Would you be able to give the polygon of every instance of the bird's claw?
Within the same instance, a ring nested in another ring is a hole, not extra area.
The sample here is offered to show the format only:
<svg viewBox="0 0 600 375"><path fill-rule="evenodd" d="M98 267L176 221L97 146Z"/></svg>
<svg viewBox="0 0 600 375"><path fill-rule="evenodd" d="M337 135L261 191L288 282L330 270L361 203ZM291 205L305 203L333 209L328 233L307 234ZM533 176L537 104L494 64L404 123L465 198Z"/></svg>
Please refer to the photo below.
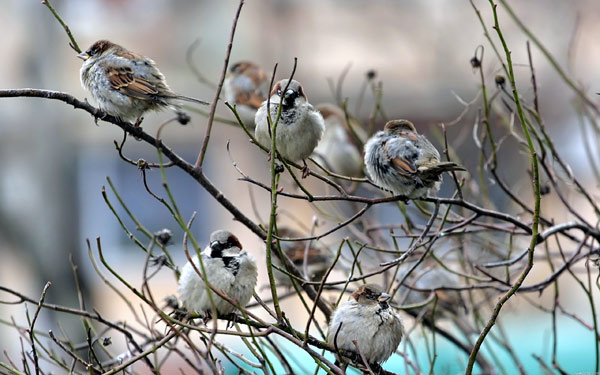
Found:
<svg viewBox="0 0 600 375"><path fill-rule="evenodd" d="M136 128L139 128L141 124L144 119L145 118L140 116L136 121L134 124L135 129Z"/></svg>
<svg viewBox="0 0 600 375"><path fill-rule="evenodd" d="M310 170L308 166L304 160L303 159L303 163L304 165L302 169L302 179L304 179L308 177L310 173Z"/></svg>
<svg viewBox="0 0 600 375"><path fill-rule="evenodd" d="M240 314L236 312L232 312L230 315L230 318L227 324L226 329L228 329L234 326L239 320L243 320L243 318Z"/></svg>
<svg viewBox="0 0 600 375"><path fill-rule="evenodd" d="M97 126L99 126L98 122L99 120L103 120L105 119L107 115L106 113L101 113L103 114L99 115L97 113L93 115L95 124ZM86 101L87 103L87 98Z"/></svg>

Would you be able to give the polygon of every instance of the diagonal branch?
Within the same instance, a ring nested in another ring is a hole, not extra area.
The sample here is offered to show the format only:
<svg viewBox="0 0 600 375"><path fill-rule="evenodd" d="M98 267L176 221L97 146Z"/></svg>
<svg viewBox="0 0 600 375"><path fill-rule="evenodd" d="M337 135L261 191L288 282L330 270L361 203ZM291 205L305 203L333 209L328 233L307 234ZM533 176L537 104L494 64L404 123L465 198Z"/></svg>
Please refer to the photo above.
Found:
<svg viewBox="0 0 600 375"><path fill-rule="evenodd" d="M147 133L141 128L113 116L109 115L86 102L81 101L70 95L62 92L47 90L27 89L20 89L0 90L0 97L33 97L63 101L77 109L82 109L94 116L119 127L129 134L159 149L172 163L194 179L238 221L244 225L262 240L266 240L266 232L239 209L206 177L201 169L196 167L182 158L160 140ZM317 299L317 292L312 285L306 284L301 286L312 300L316 300L317 305L327 318L332 312L330 307L321 299ZM288 268L294 276L302 278L302 273L291 262L283 261L288 264ZM276 249L272 250L277 253Z"/></svg>

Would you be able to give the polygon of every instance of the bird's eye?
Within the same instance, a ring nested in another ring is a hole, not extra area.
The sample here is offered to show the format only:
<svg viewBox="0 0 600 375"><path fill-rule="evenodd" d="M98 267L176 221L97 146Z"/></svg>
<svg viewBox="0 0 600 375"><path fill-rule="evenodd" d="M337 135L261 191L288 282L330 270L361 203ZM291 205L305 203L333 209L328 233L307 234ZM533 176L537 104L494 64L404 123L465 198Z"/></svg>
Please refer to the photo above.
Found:
<svg viewBox="0 0 600 375"><path fill-rule="evenodd" d="M282 93L282 91L280 88L278 91L277 89L277 93L280 97Z"/></svg>
<svg viewBox="0 0 600 375"><path fill-rule="evenodd" d="M369 289L368 291L367 289L367 298L369 299L376 300L379 296L380 294L377 293Z"/></svg>

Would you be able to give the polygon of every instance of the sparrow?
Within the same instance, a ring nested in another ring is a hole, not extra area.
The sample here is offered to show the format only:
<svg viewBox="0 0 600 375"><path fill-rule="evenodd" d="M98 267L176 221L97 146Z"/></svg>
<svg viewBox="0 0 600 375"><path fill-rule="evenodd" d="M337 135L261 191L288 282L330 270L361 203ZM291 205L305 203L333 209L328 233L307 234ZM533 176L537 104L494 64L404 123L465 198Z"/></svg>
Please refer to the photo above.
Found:
<svg viewBox="0 0 600 375"><path fill-rule="evenodd" d="M306 264L307 273L310 281L320 282L333 261L334 257L330 250L320 242L316 241L311 241L308 250ZM279 241L282 252L289 258L302 274L304 271L304 258L306 249L307 241ZM302 237L302 233L288 227L278 227L278 233L279 237L295 238ZM274 275L279 285L290 287L292 286L292 282L289 276L275 269ZM278 257L273 257L273 264L285 269Z"/></svg>
<svg viewBox="0 0 600 375"><path fill-rule="evenodd" d="M253 294L257 281L257 266L254 258L243 249L237 237L227 230L217 230L210 235L210 243L201 255L206 272L207 281L218 290L222 291L233 300L238 302L242 306L246 306ZM183 306L187 311L205 315L211 311L211 304L206 289L205 281L200 277L190 262L187 262L182 270L178 287L179 298ZM214 293L212 295L218 315L226 315L234 311L236 307ZM193 262L197 269L202 272L198 257L194 255Z"/></svg>
<svg viewBox="0 0 600 375"><path fill-rule="evenodd" d="M294 80L290 81L288 87L288 80L284 79L276 83L270 94L270 114L272 122L276 122L279 106L281 102L281 116L277 124L276 135L276 146L277 150L283 158L295 162L302 161L304 165L302 177L308 177L309 170L305 160L313 151L324 134L324 121L321 115L308 101L301 84ZM255 120L256 125L255 136L258 142L265 147L270 148L271 142L271 134L269 125L267 107L268 101L264 101L256 113Z"/></svg>
<svg viewBox="0 0 600 375"><path fill-rule="evenodd" d="M80 77L82 86L89 91L101 110L124 121L134 122L137 127L141 122L143 113L152 110L161 110L168 106L179 114L182 112L176 102L180 100L198 103L203 105L210 104L204 101L174 93L168 86L165 78L156 66L155 62L149 58L129 51L123 47L106 40L99 40L93 44L84 52L76 55L84 61L80 71Z"/></svg>
<svg viewBox="0 0 600 375"><path fill-rule="evenodd" d="M441 162L439 153L436 149L424 136L417 133L413 124L407 120L393 120L386 123L383 131L379 131L367 141L364 148L365 152L364 159L367 171L372 180L378 185L392 192L397 195L401 195L411 199L417 199L437 192L441 184L441 173L451 171L465 171L463 167L453 162Z"/></svg>
<svg viewBox="0 0 600 375"><path fill-rule="evenodd" d="M320 112L324 119L325 127L323 138L314 151L313 154L324 163L325 167L337 174L353 177L360 177L362 174L363 161L362 154L362 150L357 146L355 136L351 133L343 111L338 107L332 104L325 103L317 106L317 110ZM358 134L362 133L362 128L357 124L353 124L353 128Z"/></svg>
<svg viewBox="0 0 600 375"><path fill-rule="evenodd" d="M414 270L399 288L393 300L402 305L409 305L422 304L431 296L431 292L415 290L411 288L424 289L434 289L442 287L457 286L461 285L460 281L457 275L449 272L434 262L422 263L421 267ZM435 293L438 299L435 308L436 316L442 316L447 317L452 315L456 316L461 310L466 311L465 303L459 291L445 290L437 290ZM414 265L405 263L404 272ZM428 304L426 308L431 310L432 304ZM397 274L404 274L402 268ZM400 280L404 276L399 276ZM416 311L421 311L421 308Z"/></svg>
<svg viewBox="0 0 600 375"><path fill-rule="evenodd" d="M266 98L269 92L267 77L263 70L255 63L248 61L243 61L235 64L231 67L225 79L223 86L224 96L226 101L235 105L238 114L245 125L251 129L255 129L255 116L258 109Z"/></svg>
<svg viewBox="0 0 600 375"><path fill-rule="evenodd" d="M361 285L350 297L349 300L340 305L335 311L330 322L327 342L335 348L358 353L357 348L351 341L355 340L369 365L378 365L385 361L393 354L400 343L404 333L402 321L399 315L391 308L387 302L391 298L389 294L383 292L378 286L371 284Z"/></svg>

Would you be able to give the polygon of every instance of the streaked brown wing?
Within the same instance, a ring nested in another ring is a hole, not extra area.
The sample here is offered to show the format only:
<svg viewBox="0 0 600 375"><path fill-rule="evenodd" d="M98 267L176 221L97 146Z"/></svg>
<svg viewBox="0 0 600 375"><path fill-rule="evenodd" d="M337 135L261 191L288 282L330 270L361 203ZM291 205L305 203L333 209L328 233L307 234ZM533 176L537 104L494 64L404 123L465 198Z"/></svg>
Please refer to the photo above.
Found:
<svg viewBox="0 0 600 375"><path fill-rule="evenodd" d="M296 242L292 247L286 248L286 255L296 264L302 264L304 259L305 247L305 242ZM322 261L322 255L320 250L313 247L310 247L308 251L308 263L312 263L315 262Z"/></svg>
<svg viewBox="0 0 600 375"><path fill-rule="evenodd" d="M124 94L135 98L144 99L153 99L154 96L158 94L157 87L147 80L138 76L135 76L130 67L109 67L107 77L112 88Z"/></svg>
<svg viewBox="0 0 600 375"><path fill-rule="evenodd" d="M260 108L261 105L265 98L258 94L239 91L236 96L236 103L240 105L246 105L256 109Z"/></svg>
<svg viewBox="0 0 600 375"><path fill-rule="evenodd" d="M266 82L267 79L265 74L263 70L259 68L256 68L251 71L249 75L253 82L256 87L260 87L263 82Z"/></svg>
<svg viewBox="0 0 600 375"><path fill-rule="evenodd" d="M411 161L406 158L394 157L388 153L388 144L387 142L383 144L383 150L391 165L396 171L402 175L407 176L413 176L417 173L417 168L415 164Z"/></svg>
<svg viewBox="0 0 600 375"><path fill-rule="evenodd" d="M409 160L405 158L394 158L391 160L392 166L393 168L402 175L409 176L416 174L417 170L417 169L414 163L413 163Z"/></svg>
<svg viewBox="0 0 600 375"><path fill-rule="evenodd" d="M437 290L436 293L438 299L444 302L449 304L453 304L455 301L450 294L446 291L441 290Z"/></svg>

